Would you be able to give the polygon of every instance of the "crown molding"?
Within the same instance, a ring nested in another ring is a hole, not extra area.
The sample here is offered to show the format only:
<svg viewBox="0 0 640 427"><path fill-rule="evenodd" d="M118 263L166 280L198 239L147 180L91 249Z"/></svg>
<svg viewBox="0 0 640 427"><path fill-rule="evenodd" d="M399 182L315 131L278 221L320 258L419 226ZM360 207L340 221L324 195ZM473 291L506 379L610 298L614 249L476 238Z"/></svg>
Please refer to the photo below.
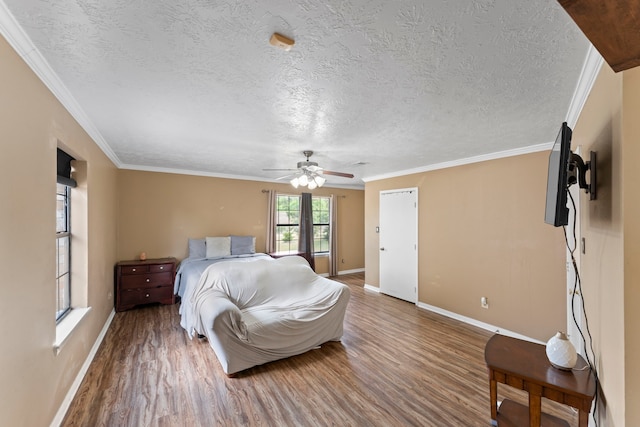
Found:
<svg viewBox="0 0 640 427"><path fill-rule="evenodd" d="M549 150L552 148L553 142L530 146L481 155L472 157L428 165L422 167L410 169L379 175L363 178L364 183L379 180L398 177L412 174L421 173L454 167L486 161L527 154Z"/></svg>
<svg viewBox="0 0 640 427"><path fill-rule="evenodd" d="M6 6L4 2L0 0L0 33L18 54L78 123L95 142L104 153L116 166L120 168L121 162L85 112L36 47Z"/></svg>
<svg viewBox="0 0 640 427"><path fill-rule="evenodd" d="M185 175L209 177L224 179L242 180L282 184L286 184L289 182L279 180L263 178L259 177L242 175L225 174L183 169L135 165L129 164L122 164L119 169L149 172L164 173ZM358 190L364 190L364 186L355 184L351 185L347 184L332 184L327 181L322 188L336 188Z"/></svg>
<svg viewBox="0 0 640 427"><path fill-rule="evenodd" d="M603 64L604 60L598 51L590 44L572 99L567 113L566 120L569 127L573 128L576 124L588 97Z"/></svg>

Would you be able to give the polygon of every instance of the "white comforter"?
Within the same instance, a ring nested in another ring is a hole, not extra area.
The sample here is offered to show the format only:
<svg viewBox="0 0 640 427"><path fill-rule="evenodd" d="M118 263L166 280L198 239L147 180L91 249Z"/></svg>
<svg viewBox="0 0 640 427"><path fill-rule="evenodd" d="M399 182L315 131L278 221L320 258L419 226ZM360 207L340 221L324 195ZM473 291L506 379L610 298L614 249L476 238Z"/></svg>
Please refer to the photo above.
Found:
<svg viewBox="0 0 640 427"><path fill-rule="evenodd" d="M350 294L349 289L346 285L316 275L303 257L294 256L275 259L261 259L245 263L223 262L212 265L204 271L197 286L190 295L185 295L181 308L181 325L192 336L197 333L205 335L216 354L225 372L231 374L260 364L305 352L327 341L337 341L342 337L344 317Z"/></svg>

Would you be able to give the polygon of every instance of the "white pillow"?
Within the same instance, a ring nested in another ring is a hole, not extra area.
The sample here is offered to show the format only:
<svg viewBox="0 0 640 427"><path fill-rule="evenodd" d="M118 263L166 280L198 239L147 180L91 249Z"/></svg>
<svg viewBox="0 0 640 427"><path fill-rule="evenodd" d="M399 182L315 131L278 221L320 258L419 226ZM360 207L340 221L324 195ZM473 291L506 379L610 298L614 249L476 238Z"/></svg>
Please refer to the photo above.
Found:
<svg viewBox="0 0 640 427"><path fill-rule="evenodd" d="M231 250L230 237L206 237L206 258L213 258L227 256L231 255Z"/></svg>

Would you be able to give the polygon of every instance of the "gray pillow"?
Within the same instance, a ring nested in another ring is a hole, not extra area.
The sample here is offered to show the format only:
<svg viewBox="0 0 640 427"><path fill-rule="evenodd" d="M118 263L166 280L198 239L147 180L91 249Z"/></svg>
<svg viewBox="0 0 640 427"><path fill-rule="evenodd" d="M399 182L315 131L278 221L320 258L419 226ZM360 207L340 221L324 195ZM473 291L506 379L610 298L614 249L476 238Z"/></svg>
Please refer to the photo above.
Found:
<svg viewBox="0 0 640 427"><path fill-rule="evenodd" d="M200 239L196 239L188 238L188 258L206 258L206 244L204 238Z"/></svg>
<svg viewBox="0 0 640 427"><path fill-rule="evenodd" d="M235 236L231 235L231 255L255 254L255 236Z"/></svg>

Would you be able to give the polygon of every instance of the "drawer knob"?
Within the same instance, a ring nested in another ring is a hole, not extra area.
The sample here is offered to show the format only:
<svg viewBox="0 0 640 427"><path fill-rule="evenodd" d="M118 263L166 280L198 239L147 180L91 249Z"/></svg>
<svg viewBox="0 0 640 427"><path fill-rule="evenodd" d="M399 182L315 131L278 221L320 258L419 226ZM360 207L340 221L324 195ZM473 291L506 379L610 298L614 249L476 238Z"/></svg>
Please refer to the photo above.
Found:
<svg viewBox="0 0 640 427"><path fill-rule="evenodd" d="M151 281L150 280L148 277L146 280L147 283Z"/></svg>
<svg viewBox="0 0 640 427"><path fill-rule="evenodd" d="M135 272L136 270L136 268L132 268L132 271Z"/></svg>
<svg viewBox="0 0 640 427"><path fill-rule="evenodd" d="M148 298L149 296L149 294L146 294L145 297Z"/></svg>
<svg viewBox="0 0 640 427"><path fill-rule="evenodd" d="M164 268L164 266L160 266L160 270L163 270Z"/></svg>

